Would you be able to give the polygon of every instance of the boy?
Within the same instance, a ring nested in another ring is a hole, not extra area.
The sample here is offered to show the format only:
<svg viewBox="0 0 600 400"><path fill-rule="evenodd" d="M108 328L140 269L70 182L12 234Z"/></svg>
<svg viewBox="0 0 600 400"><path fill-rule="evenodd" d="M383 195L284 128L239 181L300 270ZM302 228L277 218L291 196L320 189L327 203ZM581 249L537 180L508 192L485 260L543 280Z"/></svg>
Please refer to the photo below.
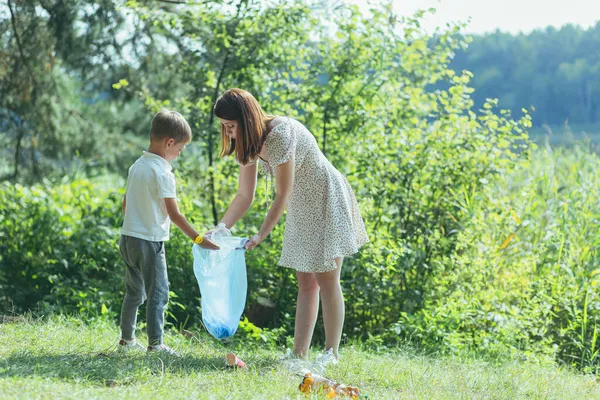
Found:
<svg viewBox="0 0 600 400"><path fill-rule="evenodd" d="M126 191L122 206L124 220L120 242L120 252L126 264L126 292L122 307L120 327L121 331L120 350L145 350L143 346L136 341L134 334L139 306L147 299L147 316L148 352L157 351L176 356L175 352L163 343L164 312L168 301L169 292L164 242L169 239L170 222L172 222L195 243L207 249L219 249L211 240L198 234L179 211L176 196L176 185L170 162L176 158L191 140L191 129L186 120L176 111L162 110L153 118L150 134L150 147L129 169Z"/></svg>

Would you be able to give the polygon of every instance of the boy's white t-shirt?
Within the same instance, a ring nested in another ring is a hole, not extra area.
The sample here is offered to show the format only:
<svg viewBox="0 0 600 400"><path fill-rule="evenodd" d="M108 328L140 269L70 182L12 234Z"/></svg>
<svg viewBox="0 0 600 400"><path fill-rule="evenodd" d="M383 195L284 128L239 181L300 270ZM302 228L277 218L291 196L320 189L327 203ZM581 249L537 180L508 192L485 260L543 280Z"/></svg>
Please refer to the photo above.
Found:
<svg viewBox="0 0 600 400"><path fill-rule="evenodd" d="M170 163L161 156L144 151L142 156L129 168L126 190L126 206L122 234L150 241L167 241L169 237L170 225L171 221L166 210L164 198L176 198L176 184Z"/></svg>

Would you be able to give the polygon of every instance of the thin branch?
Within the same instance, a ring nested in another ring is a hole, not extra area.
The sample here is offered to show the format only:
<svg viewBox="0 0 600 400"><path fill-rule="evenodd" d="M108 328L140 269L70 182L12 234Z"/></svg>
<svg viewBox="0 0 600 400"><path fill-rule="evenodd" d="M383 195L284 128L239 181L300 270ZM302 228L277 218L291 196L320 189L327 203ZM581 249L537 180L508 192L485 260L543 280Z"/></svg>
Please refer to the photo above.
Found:
<svg viewBox="0 0 600 400"><path fill-rule="evenodd" d="M18 177L20 160L21 143L24 135L24 131L22 126L18 126L15 122L15 124L17 127L19 133L18 134L16 147L14 157L14 170L12 178L15 183Z"/></svg>
<svg viewBox="0 0 600 400"><path fill-rule="evenodd" d="M19 35L17 30L16 23L16 19L15 14L12 8L12 1L8 0L7 4L10 12L11 18L11 23L15 36L17 43L20 56L22 62L25 66L28 71L33 82L36 87L37 85L37 81L34 74L29 65L23 51L23 46Z"/></svg>
<svg viewBox="0 0 600 400"><path fill-rule="evenodd" d="M183 4L187 4L188 2L184 0L180 1L174 0L156 0L161 3L174 4L179 5Z"/></svg>
<svg viewBox="0 0 600 400"><path fill-rule="evenodd" d="M37 96L38 83L34 73L29 64L23 50L23 45L17 29L15 12L12 6L12 1L8 0L7 3L11 17L11 24L17 44L21 61L27 70L30 78L33 83L32 98L36 100ZM15 162L13 176L13 180L17 181L19 170L21 144L24 134L22 123L18 128L19 133L18 135L14 158ZM34 148L33 144L34 140L34 136L32 133L32 164L34 176L37 174L37 166L34 155Z"/></svg>
<svg viewBox="0 0 600 400"><path fill-rule="evenodd" d="M211 107L208 126L209 131L208 136L208 148L209 164L211 167L209 170L209 183L211 191L211 206L215 227L218 222L218 216L216 206L216 200L214 172L212 167L214 163L213 148L213 140L212 127L214 119L214 114ZM221 65L221 67L215 88L212 98L212 105L214 105L217 99L219 93L219 89L225 72L230 54L230 50L229 47Z"/></svg>
<svg viewBox="0 0 600 400"><path fill-rule="evenodd" d="M212 127L214 119L214 114L211 107L210 111L208 129L208 145L209 167L209 183L211 194L211 205L213 217L215 225L218 223L218 218L216 206L216 200L214 171L212 167L214 162L213 155L213 140ZM222 81L224 79L228 61L231 54L231 47L228 47L220 69L218 78L214 90L212 98L212 105L214 105L217 99ZM237 29L237 27L241 20L240 15L242 5L245 1L239 1L236 14L236 23L233 28L231 35L234 40Z"/></svg>

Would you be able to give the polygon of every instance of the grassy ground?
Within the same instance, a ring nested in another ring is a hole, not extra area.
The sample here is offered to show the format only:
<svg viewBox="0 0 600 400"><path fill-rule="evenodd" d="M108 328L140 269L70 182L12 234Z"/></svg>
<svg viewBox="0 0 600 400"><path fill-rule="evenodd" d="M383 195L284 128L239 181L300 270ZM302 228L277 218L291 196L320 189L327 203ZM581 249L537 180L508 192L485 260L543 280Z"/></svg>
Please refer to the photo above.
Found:
<svg viewBox="0 0 600 400"><path fill-rule="evenodd" d="M120 355L112 352L118 335L117 327L108 322L83 323L63 318L54 318L47 322L21 321L0 324L0 399L19 398L27 399L60 398L86 399L91 398L123 398L264 399L302 399L307 398L298 392L300 378L289 374L276 362L282 352L254 346L238 354L249 363L249 371L226 369L222 360L227 348L201 334L185 335L170 333L165 341L183 354L181 359L141 355ZM497 399L581 399L600 398L600 385L595 377L581 375L551 367L516 363L498 365L475 360L439 359L397 353L373 354L347 346L343 351L343 361L326 372L330 378L357 386L372 399L448 399L452 398ZM325 396L313 395L314 400Z"/></svg>

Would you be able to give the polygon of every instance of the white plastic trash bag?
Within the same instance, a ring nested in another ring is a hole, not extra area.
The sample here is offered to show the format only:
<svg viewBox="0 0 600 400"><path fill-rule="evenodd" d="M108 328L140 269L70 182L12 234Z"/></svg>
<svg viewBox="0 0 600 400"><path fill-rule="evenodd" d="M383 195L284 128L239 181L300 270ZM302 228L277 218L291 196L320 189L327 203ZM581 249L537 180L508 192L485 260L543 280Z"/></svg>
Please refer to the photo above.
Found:
<svg viewBox="0 0 600 400"><path fill-rule="evenodd" d="M194 260L194 272L200 288L202 311L202 320L209 333L219 340L231 337L236 331L245 306L247 290L247 279L244 246L248 239L238 237L213 235L211 239L220 246L220 250L208 250L194 244L192 249Z"/></svg>

